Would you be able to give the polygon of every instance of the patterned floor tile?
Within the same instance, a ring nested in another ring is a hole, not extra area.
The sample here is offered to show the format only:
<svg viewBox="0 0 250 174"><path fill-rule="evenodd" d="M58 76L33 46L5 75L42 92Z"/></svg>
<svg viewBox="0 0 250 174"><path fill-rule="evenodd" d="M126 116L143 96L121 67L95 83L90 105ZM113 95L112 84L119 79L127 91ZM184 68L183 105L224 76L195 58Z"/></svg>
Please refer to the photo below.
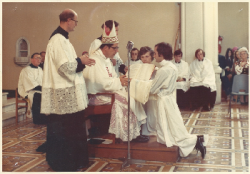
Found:
<svg viewBox="0 0 250 174"><path fill-rule="evenodd" d="M41 154L40 152L36 152L36 149L42 144L44 143L42 142L21 142L19 143L18 143L14 145L7 148L3 149L3 152L19 153L35 154Z"/></svg>
<svg viewBox="0 0 250 174"><path fill-rule="evenodd" d="M208 148L219 149L232 149L234 148L233 145L232 139L218 138L210 137L208 143L206 147Z"/></svg>
<svg viewBox="0 0 250 174"><path fill-rule="evenodd" d="M198 117L198 118L213 119L231 119L230 114L226 113L200 113Z"/></svg>
<svg viewBox="0 0 250 174"><path fill-rule="evenodd" d="M197 127L191 129L191 134L207 134L211 136L217 136L232 137L232 130L230 129L220 128L206 127L196 128Z"/></svg>
<svg viewBox="0 0 250 174"><path fill-rule="evenodd" d="M243 142L243 146L244 150L249 150L249 140L242 140Z"/></svg>
<svg viewBox="0 0 250 174"><path fill-rule="evenodd" d="M32 157L23 157L13 156L7 155L3 155L2 158L2 171L6 171L10 172L15 170L19 168L29 162L33 160L34 159L36 158Z"/></svg>
<svg viewBox="0 0 250 174"><path fill-rule="evenodd" d="M41 131L43 132L34 135L30 135L32 136L26 138L27 140L31 140L36 141L37 140L41 140L45 141L46 139L46 137L47 131Z"/></svg>
<svg viewBox="0 0 250 174"><path fill-rule="evenodd" d="M233 165L234 163L233 153L229 152L225 152L209 151L207 148L207 152L206 155L204 159L201 158L201 156L200 152L198 153L195 151L194 151L187 157L179 159L178 163L198 164L202 164L217 165L223 165L227 166L229 165Z"/></svg>
<svg viewBox="0 0 250 174"><path fill-rule="evenodd" d="M90 158L89 164L84 168L78 170L78 172L140 172L196 172L249 172L249 142L248 138L249 126L248 120L249 120L248 106L241 105L236 103L232 104L232 110L233 112L231 116L227 113L229 103L224 101L220 104L215 106L211 112L203 112L200 108L194 111L190 111L189 109L180 109L184 124L189 132L192 134L209 134L209 140L207 146L207 153L205 159L202 159L201 154L194 150L188 157L181 158L175 163L171 163L152 161L148 161L144 164L133 164L121 170L122 163L119 159ZM46 162L46 154L36 152L35 149L46 140L46 125L34 125L32 119L27 118L27 120L22 121L17 124L7 126L2 128L2 146L3 144L2 167L3 171L30 172L53 172Z"/></svg>
<svg viewBox="0 0 250 174"><path fill-rule="evenodd" d="M19 128L12 131L9 131L5 133L3 133L2 137L5 138L20 138L27 135L28 134L32 133L38 130L34 129L25 129Z"/></svg>
<svg viewBox="0 0 250 174"><path fill-rule="evenodd" d="M172 171L175 172L231 172L235 171L231 169L215 168L217 167L213 168L207 168L206 166L194 167L186 167L180 166L182 167L176 166L174 170Z"/></svg>
<svg viewBox="0 0 250 174"><path fill-rule="evenodd" d="M206 126L221 127L231 127L231 120L222 120L216 119L218 120L211 119L209 120L197 120L195 123L196 126Z"/></svg>
<svg viewBox="0 0 250 174"><path fill-rule="evenodd" d="M240 130L242 134L242 137L247 138L248 138L248 136L249 130L247 129L242 129Z"/></svg>

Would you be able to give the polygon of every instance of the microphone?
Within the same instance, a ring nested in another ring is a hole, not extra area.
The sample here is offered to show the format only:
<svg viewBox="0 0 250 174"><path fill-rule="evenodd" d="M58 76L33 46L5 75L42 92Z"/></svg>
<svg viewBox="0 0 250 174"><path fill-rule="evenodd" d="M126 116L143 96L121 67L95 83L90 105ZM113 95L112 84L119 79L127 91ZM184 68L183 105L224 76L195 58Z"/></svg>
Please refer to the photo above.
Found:
<svg viewBox="0 0 250 174"><path fill-rule="evenodd" d="M132 41L128 41L127 45L126 49L127 48L129 52L133 49L134 43Z"/></svg>

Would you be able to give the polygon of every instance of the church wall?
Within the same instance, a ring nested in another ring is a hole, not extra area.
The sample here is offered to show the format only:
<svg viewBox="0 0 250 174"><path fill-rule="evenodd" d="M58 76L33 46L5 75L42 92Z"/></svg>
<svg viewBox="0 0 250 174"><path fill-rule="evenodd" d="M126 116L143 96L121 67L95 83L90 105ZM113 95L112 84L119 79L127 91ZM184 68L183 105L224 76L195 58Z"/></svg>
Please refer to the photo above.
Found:
<svg viewBox="0 0 250 174"><path fill-rule="evenodd" d="M78 2L70 3L53 2L39 3L19 3L15 2L11 3L4 2L2 5L2 61L2 89L14 89L17 87L19 75L22 67L15 65L14 60L13 60L16 54L16 41L21 37L27 38L30 43L30 53L46 51L46 46L50 35L59 26L59 14L66 8L70 8L76 11L78 15L78 25L75 29L75 31L69 34L69 38L75 49L78 56L80 56L83 51L88 51L91 42L102 34L101 24L106 20L113 19L120 23L119 33L118 37L120 41L119 46L119 51L121 58L125 61L127 58L127 53L126 46L129 39L135 43L135 47L139 48L143 46L149 46L153 48L155 44L164 41L174 45L175 37L179 22L179 6L175 3L138 3L93 3Z"/></svg>
<svg viewBox="0 0 250 174"><path fill-rule="evenodd" d="M232 48L235 46L240 47L244 46L248 48L249 50L249 3L247 2L219 2L218 5L218 26L219 30L218 34L224 37L222 41L222 50L221 55L225 55L227 48Z"/></svg>

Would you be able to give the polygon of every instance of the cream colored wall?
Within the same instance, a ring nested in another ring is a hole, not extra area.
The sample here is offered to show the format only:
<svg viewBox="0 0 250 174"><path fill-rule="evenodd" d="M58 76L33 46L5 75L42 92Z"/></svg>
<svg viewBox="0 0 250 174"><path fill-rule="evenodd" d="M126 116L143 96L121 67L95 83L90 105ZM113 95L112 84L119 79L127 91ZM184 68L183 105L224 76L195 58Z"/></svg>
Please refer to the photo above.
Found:
<svg viewBox="0 0 250 174"><path fill-rule="evenodd" d="M232 47L237 46L239 47L244 46L248 48L249 50L249 3L247 2L219 2L218 5L218 24L219 30L218 34L224 37L223 41L222 42L222 50L221 55L225 55L227 48L234 48ZM239 10L244 9L241 11Z"/></svg>
<svg viewBox="0 0 250 174"><path fill-rule="evenodd" d="M60 3L11 3L2 3L2 20L3 24L2 31L3 38L2 63L3 80L2 89L15 89L17 86L19 75L22 68L14 64L13 58L15 57L15 47L17 39L22 36L27 38L30 43L31 54L35 52L39 52L46 49L49 37L54 30L59 26L59 14L66 8L70 8L74 10L78 13L78 18L79 22L74 32L69 33L70 41L74 45L77 55L80 56L83 51L88 50L91 42L102 34L101 24L106 20L113 19L120 23L119 34L119 53L123 60L127 60L127 53L126 46L128 41L131 40L135 43L135 47L149 46L153 48L155 44L164 41L174 45L175 36L179 22L179 7L174 3Z"/></svg>

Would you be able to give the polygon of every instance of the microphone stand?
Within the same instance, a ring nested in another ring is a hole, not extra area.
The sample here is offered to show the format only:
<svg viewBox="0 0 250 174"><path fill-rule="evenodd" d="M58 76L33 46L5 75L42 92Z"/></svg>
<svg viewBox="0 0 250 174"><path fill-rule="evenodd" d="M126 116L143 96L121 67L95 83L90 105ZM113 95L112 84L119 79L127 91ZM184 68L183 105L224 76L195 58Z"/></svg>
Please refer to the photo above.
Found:
<svg viewBox="0 0 250 174"><path fill-rule="evenodd" d="M131 156L130 149L130 140L129 142L130 136L130 65L131 55L130 53L133 47L134 43L132 41L128 41L127 47L128 51L128 80L129 78L128 83L128 88L127 86L128 94L128 151L127 158L123 158L119 160L123 161L122 167L121 167L122 169L130 165L131 164L140 163L144 163L147 161L143 160L135 159L131 159L130 154Z"/></svg>

